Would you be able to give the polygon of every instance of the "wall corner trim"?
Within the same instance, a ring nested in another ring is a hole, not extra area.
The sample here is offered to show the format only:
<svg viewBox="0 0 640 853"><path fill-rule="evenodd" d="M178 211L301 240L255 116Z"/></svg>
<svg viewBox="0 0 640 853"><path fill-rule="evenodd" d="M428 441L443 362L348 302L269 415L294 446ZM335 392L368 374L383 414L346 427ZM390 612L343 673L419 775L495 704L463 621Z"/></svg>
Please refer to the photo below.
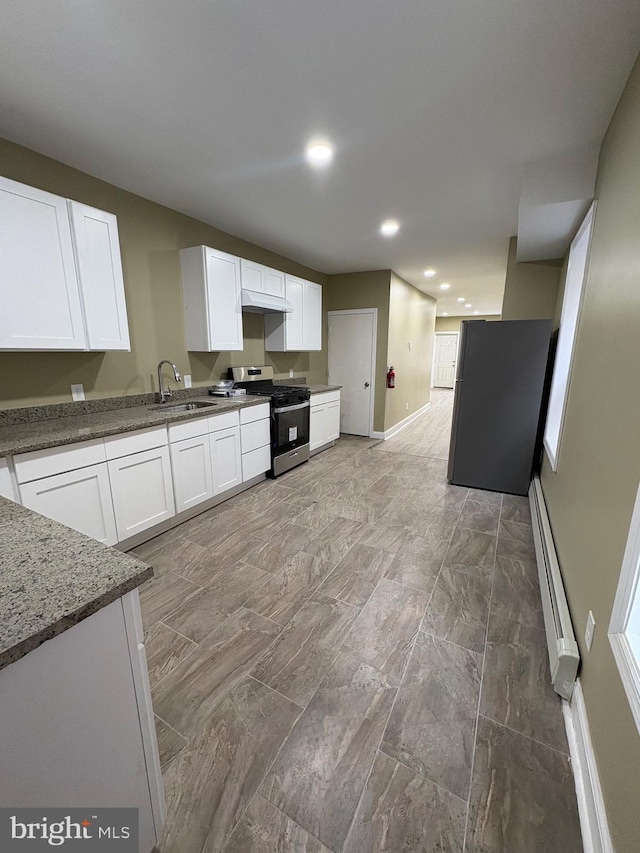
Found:
<svg viewBox="0 0 640 853"><path fill-rule="evenodd" d="M405 418L384 432L370 432L370 438L379 438L383 440L387 440L411 424L416 419L430 409L431 404L430 401L415 412Z"/></svg>
<svg viewBox="0 0 640 853"><path fill-rule="evenodd" d="M615 853L610 834L594 750L592 744L584 696L579 679L576 679L571 702L563 701L563 710L575 784L584 849L584 853Z"/></svg>

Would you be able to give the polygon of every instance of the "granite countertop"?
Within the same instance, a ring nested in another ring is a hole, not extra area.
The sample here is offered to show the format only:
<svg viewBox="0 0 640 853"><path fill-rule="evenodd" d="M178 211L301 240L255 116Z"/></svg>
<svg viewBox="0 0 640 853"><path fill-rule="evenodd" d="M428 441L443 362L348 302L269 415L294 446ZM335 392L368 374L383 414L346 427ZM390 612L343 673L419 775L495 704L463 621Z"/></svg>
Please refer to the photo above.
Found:
<svg viewBox="0 0 640 853"><path fill-rule="evenodd" d="M49 639L61 633L143 583L154 574L150 566L0 496L0 561L1 571L0 620L0 669L16 661Z"/></svg>
<svg viewBox="0 0 640 853"><path fill-rule="evenodd" d="M174 403L203 401L215 404L202 409L183 412L169 412L156 409L157 404L134 406L74 414L0 426L0 457L34 451L146 428L159 425L219 414L226 411L264 403L265 397L249 396L222 398L199 396L189 396L188 400L176 399Z"/></svg>
<svg viewBox="0 0 640 853"><path fill-rule="evenodd" d="M307 385L312 395L314 394L327 392L330 391L339 390L343 387L340 385L330 385L317 384L313 385Z"/></svg>

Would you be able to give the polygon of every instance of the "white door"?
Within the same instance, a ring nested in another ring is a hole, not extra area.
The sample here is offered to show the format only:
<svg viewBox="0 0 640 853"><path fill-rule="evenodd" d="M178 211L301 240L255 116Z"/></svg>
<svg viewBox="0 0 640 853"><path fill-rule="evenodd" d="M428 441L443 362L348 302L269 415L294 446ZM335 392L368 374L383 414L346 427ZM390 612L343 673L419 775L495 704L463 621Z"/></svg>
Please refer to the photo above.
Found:
<svg viewBox="0 0 640 853"><path fill-rule="evenodd" d="M340 428L340 400L326 404L325 411L323 428L324 434L324 442L327 443L335 440L339 438Z"/></svg>
<svg viewBox="0 0 640 853"><path fill-rule="evenodd" d="M43 515L108 545L114 545L117 539L108 472L106 462L22 484L20 490L23 505Z"/></svg>
<svg viewBox="0 0 640 853"><path fill-rule="evenodd" d="M325 442L325 424L326 405L315 406L310 408L310 451L312 452L323 445Z"/></svg>
<svg viewBox="0 0 640 853"><path fill-rule="evenodd" d="M111 486L118 538L120 542L175 515L169 448L165 446L134 454L108 462L109 475Z"/></svg>
<svg viewBox="0 0 640 853"><path fill-rule="evenodd" d="M86 350L86 342L67 204L64 198L0 177L0 303L0 349L27 350Z"/></svg>
<svg viewBox="0 0 640 853"><path fill-rule="evenodd" d="M194 438L187 439L171 444L170 451L172 466L176 512L178 513L213 497L212 469L209 436L205 434Z"/></svg>
<svg viewBox="0 0 640 853"><path fill-rule="evenodd" d="M436 333L435 338L435 349L433 369L433 387L440 387L453 388L455 380L456 367L458 343L458 332L452 333Z"/></svg>
<svg viewBox="0 0 640 853"><path fill-rule="evenodd" d="M242 479L242 466L240 442L240 427L234 427L218 431L210 434L211 459L213 478L213 493L217 495L241 483Z"/></svg>
<svg viewBox="0 0 640 853"><path fill-rule="evenodd" d="M329 384L342 385L340 404L340 432L355 435L369 436L373 426L373 418L377 309L356 309L352 311L341 311L329 312L328 355Z"/></svg>
<svg viewBox="0 0 640 853"><path fill-rule="evenodd" d="M208 248L206 250L207 300L208 306L209 342L210 351L241 351L244 345L242 320L240 258Z"/></svg>

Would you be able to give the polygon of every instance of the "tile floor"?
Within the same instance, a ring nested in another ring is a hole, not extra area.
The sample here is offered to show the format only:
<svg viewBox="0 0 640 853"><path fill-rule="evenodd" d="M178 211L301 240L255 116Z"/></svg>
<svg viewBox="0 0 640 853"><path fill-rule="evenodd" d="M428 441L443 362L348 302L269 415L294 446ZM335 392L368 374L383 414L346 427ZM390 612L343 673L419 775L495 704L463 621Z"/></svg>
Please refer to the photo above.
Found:
<svg viewBox="0 0 640 853"><path fill-rule="evenodd" d="M577 853L582 850L575 795L559 700L550 686L527 500L447 485L446 472L452 393L435 390L430 411L384 444L347 436L303 466L274 481L268 481L135 549L155 567L156 577L140 590L168 811L166 832L158 853L377 853Z"/></svg>

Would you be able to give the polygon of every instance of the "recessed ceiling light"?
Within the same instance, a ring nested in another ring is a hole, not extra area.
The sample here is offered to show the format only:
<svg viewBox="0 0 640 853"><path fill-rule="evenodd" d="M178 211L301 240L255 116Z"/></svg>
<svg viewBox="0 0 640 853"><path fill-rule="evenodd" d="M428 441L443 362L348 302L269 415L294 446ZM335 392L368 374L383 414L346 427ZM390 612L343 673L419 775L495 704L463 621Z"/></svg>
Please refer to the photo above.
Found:
<svg viewBox="0 0 640 853"><path fill-rule="evenodd" d="M479 311L478 310L474 310L472 313L475 315L479 315Z"/></svg>
<svg viewBox="0 0 640 853"><path fill-rule="evenodd" d="M398 233L399 229L399 223L395 220L385 220L382 224L380 228L380 232L383 236L388 237L394 236Z"/></svg>
<svg viewBox="0 0 640 853"><path fill-rule="evenodd" d="M470 303L465 303L465 308L471 308L472 306L472 304Z"/></svg>
<svg viewBox="0 0 640 853"><path fill-rule="evenodd" d="M466 297L458 297L456 301L459 302L465 302Z"/></svg>
<svg viewBox="0 0 640 853"><path fill-rule="evenodd" d="M309 144L306 149L306 157L308 162L314 166L321 166L328 165L331 161L333 157L333 148L329 143L316 141Z"/></svg>
<svg viewBox="0 0 640 853"><path fill-rule="evenodd" d="M435 276L436 272L436 270L432 268L429 268L424 270L423 275L428 278L431 278Z"/></svg>
<svg viewBox="0 0 640 853"><path fill-rule="evenodd" d="M439 285L439 288L444 291L449 290L451 286L449 283L444 282Z"/></svg>
<svg viewBox="0 0 640 853"><path fill-rule="evenodd" d="M447 317L445 316L449 316L448 312L444 312L443 311L442 316Z"/></svg>

